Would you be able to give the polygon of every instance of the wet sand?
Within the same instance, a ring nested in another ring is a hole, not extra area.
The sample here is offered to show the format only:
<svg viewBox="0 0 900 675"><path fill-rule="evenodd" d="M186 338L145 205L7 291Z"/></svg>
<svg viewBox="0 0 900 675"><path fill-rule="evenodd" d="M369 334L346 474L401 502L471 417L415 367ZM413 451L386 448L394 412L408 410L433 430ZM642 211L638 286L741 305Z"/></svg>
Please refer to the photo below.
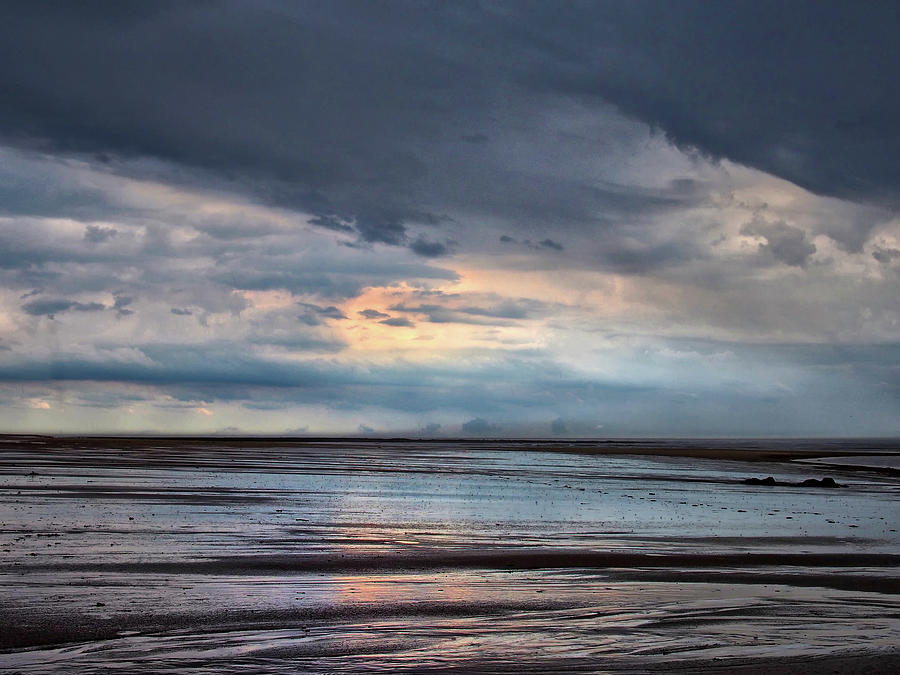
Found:
<svg viewBox="0 0 900 675"><path fill-rule="evenodd" d="M1 437L0 450L0 669L21 673L139 671L219 672L512 671L655 672L897 672L900 668L900 541L896 531L900 480L878 469L900 454L896 441L770 441L462 442L254 439ZM832 476L843 488L800 488L797 481ZM743 479L772 475L777 486L745 486ZM807 460L849 457L832 464L811 465Z"/></svg>

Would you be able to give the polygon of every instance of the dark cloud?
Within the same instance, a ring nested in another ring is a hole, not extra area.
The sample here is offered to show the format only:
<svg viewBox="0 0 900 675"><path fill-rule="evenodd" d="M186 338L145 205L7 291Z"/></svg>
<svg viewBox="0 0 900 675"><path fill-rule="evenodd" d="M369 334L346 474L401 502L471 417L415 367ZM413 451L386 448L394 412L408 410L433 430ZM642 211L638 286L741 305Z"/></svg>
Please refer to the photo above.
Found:
<svg viewBox="0 0 900 675"><path fill-rule="evenodd" d="M374 213L359 218L355 224L357 230L364 241L372 243L381 243L398 246L406 242L406 228L403 224L401 216Z"/></svg>
<svg viewBox="0 0 900 675"><path fill-rule="evenodd" d="M596 435L598 423L610 435L693 433L805 434L867 429L897 433L895 409L900 398L900 371L883 367L898 360L900 345L753 345L692 341L670 341L650 350L645 344L635 351L635 362L644 373L661 359L675 368L660 380L635 384L583 377L538 355L525 356L506 355L491 361L468 362L457 359L430 365L400 363L359 367L326 359L299 360L258 355L244 343L168 344L129 346L125 352L113 345L93 357L61 354L51 358L19 358L13 350L0 358L0 382L20 389L29 383L71 382L70 389L101 382L105 393L116 383L141 384L172 396L178 402L241 401L246 408L277 410L299 404L326 405L337 411L353 411L369 405L400 413L458 410L473 416L462 431L474 435L529 433L540 436L547 434L547 422L528 422L548 418L547 406L569 401L564 424L572 435ZM724 387L705 378L713 369L740 381ZM144 391L149 401L156 397L152 391ZM502 428L489 420L503 420ZM847 405L852 400L865 405Z"/></svg>
<svg viewBox="0 0 900 675"><path fill-rule="evenodd" d="M393 327L405 327L412 328L415 324L407 318L403 317L394 317L379 321L379 323L385 325Z"/></svg>
<svg viewBox="0 0 900 675"><path fill-rule="evenodd" d="M546 238L534 244L531 239L524 239L521 242L515 238L507 235L502 235L498 238L500 242L506 244L520 244L527 247L538 250L543 249L549 249L557 251L563 251L565 247L560 243L550 238Z"/></svg>
<svg viewBox="0 0 900 675"><path fill-rule="evenodd" d="M558 242L551 239L545 239L536 243L535 243L529 239L523 239L521 243L525 246L538 250L544 249L548 248L555 251L561 251L566 248ZM519 242L511 237L509 237L505 236L500 237L500 241L505 244L518 244Z"/></svg>
<svg viewBox="0 0 900 675"><path fill-rule="evenodd" d="M900 96L889 80L900 65L900 52L892 47L900 18L896 3L811 2L741 1L722 3L688 2L592 3L589 9L553 16L546 10L543 38L560 48L558 61L566 76L551 79L546 73L534 74L552 88L613 101L625 111L663 129L675 142L767 171L819 193L852 199L871 200L896 206L900 203L900 166L890 159L900 148L900 140L894 120L900 107Z"/></svg>
<svg viewBox="0 0 900 675"><path fill-rule="evenodd" d="M564 248L563 245L548 238L540 242L539 241L539 246L556 250L561 252Z"/></svg>
<svg viewBox="0 0 900 675"><path fill-rule="evenodd" d="M603 244L598 257L599 261L604 267L627 274L645 274L659 272L682 265L703 256L696 242L689 240L678 240L658 242L650 241L642 241L636 238L627 236L610 236Z"/></svg>
<svg viewBox="0 0 900 675"><path fill-rule="evenodd" d="M439 104L440 93L421 90L441 61L425 54L411 60L412 49L378 48L384 36L369 33L369 11L362 6L330 9L276 4L267 9L233 6L226 13L212 4L181 8L176 4L151 12L130 12L128 21L117 24L91 12L75 13L48 4L39 12L11 6L0 29L0 56L29 62L23 67L0 67L0 85L5 93L0 106L0 133L19 145L105 155L104 165L116 170L133 157L150 156L211 171L227 181L240 174L248 190L274 203L301 206L319 216L313 223L345 231L351 224L364 241L398 245L405 243L405 220L415 220L421 211L406 200L391 204L392 187L418 176L423 164L397 141L429 131L419 106ZM356 13L338 27L332 21L344 11ZM378 60L365 56L371 49L381 52ZM359 111L365 111L366 123L360 124ZM83 79L74 87L72 77Z"/></svg>
<svg viewBox="0 0 900 675"><path fill-rule="evenodd" d="M281 271L256 271L248 270L229 273L218 273L212 277L214 281L242 290L285 290L295 295L314 294L330 297L354 297L367 285L365 280L351 275Z"/></svg>
<svg viewBox="0 0 900 675"><path fill-rule="evenodd" d="M782 221L767 222L759 217L741 227L741 234L765 238L766 242L759 245L759 252L765 255L769 255L776 260L790 266L805 267L809 259L816 251L816 246L806 238L806 233L799 228L791 226Z"/></svg>
<svg viewBox="0 0 900 675"><path fill-rule="evenodd" d="M333 216L325 215L321 215L310 220L311 223L320 227L331 230L341 232L353 232L354 230L351 225Z"/></svg>
<svg viewBox="0 0 900 675"><path fill-rule="evenodd" d="M522 299L505 299L498 301L493 294L467 296L456 294L452 295L440 294L430 296L422 292L418 296L439 298L444 304L429 303L415 304L400 303L390 306L389 310L397 312L422 315L431 323L456 323L480 325L509 325L513 321L526 319L544 315L553 309L561 307L534 300ZM489 304L462 304L480 300Z"/></svg>
<svg viewBox="0 0 900 675"><path fill-rule="evenodd" d="M113 309L115 310L116 314L120 318L134 314L134 311L127 307L134 302L134 298L130 296L120 295L116 294L114 297Z"/></svg>
<svg viewBox="0 0 900 675"><path fill-rule="evenodd" d="M439 242L430 242L420 237L413 241L409 246L412 251L424 257L439 257L447 254L448 250L447 246Z"/></svg>
<svg viewBox="0 0 900 675"><path fill-rule="evenodd" d="M236 289L261 291L272 290L285 290L295 295L310 294L318 294L334 297L353 297L366 285L362 280L345 275L313 272L270 270L263 269L257 270L246 268L227 272L216 272L211 275L211 280Z"/></svg>
<svg viewBox="0 0 900 675"><path fill-rule="evenodd" d="M118 232L115 228L103 227L96 225L88 225L85 230L84 237L85 240L92 243L101 243L116 236Z"/></svg>
<svg viewBox="0 0 900 675"><path fill-rule="evenodd" d="M510 301L491 307L465 306L458 309L460 313L469 315L509 319L524 319L529 317L529 308L525 305L530 305L540 307L542 303L526 303Z"/></svg>
<svg viewBox="0 0 900 675"><path fill-rule="evenodd" d="M888 264L896 258L900 257L900 249L878 246L876 245L871 255L879 262L883 264Z"/></svg>
<svg viewBox="0 0 900 675"><path fill-rule="evenodd" d="M556 435L563 435L567 433L568 429L564 420L560 418L558 418L552 422L550 426L551 432Z"/></svg>
<svg viewBox="0 0 900 675"><path fill-rule="evenodd" d="M428 435L433 435L439 432L442 427L442 424L432 422L425 425L421 428L421 433Z"/></svg>
<svg viewBox="0 0 900 675"><path fill-rule="evenodd" d="M600 2L571 5L562 13L544 3L512 3L496 6L412 2L384 13L377 3L267 4L162 4L150 11L123 8L116 22L97 12L74 12L63 3L8 6L0 32L0 132L9 144L91 157L108 171L130 171L135 158L150 157L208 172L222 185L313 214L313 225L356 234L363 242L409 247L424 256L440 250L431 242L409 244L408 225L440 221L431 205L476 209L512 220L559 221L575 227L596 227L600 213L640 212L694 202L701 187L683 178L664 189L627 187L566 174L554 160L516 159L501 124L539 116L560 101L576 100L602 117L609 104L663 131L677 143L765 170L821 193L897 206L900 202L899 136L895 124L900 98L892 79L900 58L893 47L899 14L894 3L766 2ZM460 140L480 147L478 158L460 151ZM584 158L594 152L587 139L580 139ZM537 145L536 129L524 129Z"/></svg>
<svg viewBox="0 0 900 675"><path fill-rule="evenodd" d="M387 318L391 315L377 310L371 309L366 309L358 312L359 315L367 319L372 319Z"/></svg>
<svg viewBox="0 0 900 675"><path fill-rule="evenodd" d="M325 317L335 319L345 319L347 318L341 310L334 306L327 306L329 307L324 307L317 310L319 314Z"/></svg>
<svg viewBox="0 0 900 675"><path fill-rule="evenodd" d="M231 400L269 411L304 402L327 407L353 428L361 418L388 429L367 407L422 415L407 424L452 415L502 420L504 434L523 418L542 436L556 415L569 433L710 431L772 433L800 429L841 431L842 405L874 421L869 429L896 429L897 353L845 343L896 339L896 210L900 203L897 64L897 3L636 1L475 3L307 3L218 1L197 3L6 3L0 32L0 284L9 290L9 316L51 317L88 311L96 321L15 321L0 367L9 388L55 384L158 388L179 400ZM330 333L344 300L392 286L391 313L366 308L356 315L391 326L455 323L476 326L469 336L498 350L453 355L444 366L349 364L366 357ZM766 343L766 348L681 346L631 358L624 347L595 366L610 331L727 335ZM506 338L530 320L537 340L555 346L560 362L582 364L585 373L620 371L613 382L577 374L520 350ZM812 197L718 159L729 159L850 202ZM744 256L730 247L734 224L743 222L760 212L741 232L759 238L758 255ZM162 339L168 329L185 344L107 347L102 340ZM771 346L773 339L835 341L832 352ZM498 281L496 294L440 293L465 273L467 289ZM250 291L285 291L304 302L286 307ZM513 292L576 300L582 307L505 296ZM737 353L742 369L724 370L717 350ZM508 280L510 269L530 275L520 291ZM461 272L434 266L451 253ZM632 277L609 285L610 303L601 299L612 274Z"/></svg>
<svg viewBox="0 0 900 675"><path fill-rule="evenodd" d="M244 260L227 271L219 269L209 275L211 279L226 286L243 290L285 290L295 295L312 294L335 298L356 296L366 286L387 285L402 280L411 281L425 279L455 280L459 277L455 271L426 265L367 260L357 257L348 260L332 259L305 260L260 258Z"/></svg>
<svg viewBox="0 0 900 675"><path fill-rule="evenodd" d="M456 311L451 308L436 304L427 304L413 305L397 304L388 308L393 311L423 315L429 323L458 323L480 325L506 325L508 321L498 321L487 318L481 318L470 313L469 315Z"/></svg>
<svg viewBox="0 0 900 675"><path fill-rule="evenodd" d="M79 380L101 382L129 382L161 386L186 384L279 387L301 387L319 386L325 383L349 383L357 379L352 370L330 371L326 363L300 364L258 357L248 350L231 343L215 343L199 345L160 344L135 347L146 359L131 362L101 357L93 359L75 356L60 355L48 361L24 361L3 364L0 368L0 380L55 381Z"/></svg>
<svg viewBox="0 0 900 675"><path fill-rule="evenodd" d="M297 317L300 321L310 326L318 326L326 319L335 319L340 320L348 318L336 306L329 306L325 307L309 303L300 302L296 304L307 311Z"/></svg>
<svg viewBox="0 0 900 675"><path fill-rule="evenodd" d="M87 312L98 311L106 309L104 305L96 302L84 303L61 299L46 299L44 300L36 300L22 305L22 310L26 313L33 316L47 316L52 319L55 315L69 311Z"/></svg>

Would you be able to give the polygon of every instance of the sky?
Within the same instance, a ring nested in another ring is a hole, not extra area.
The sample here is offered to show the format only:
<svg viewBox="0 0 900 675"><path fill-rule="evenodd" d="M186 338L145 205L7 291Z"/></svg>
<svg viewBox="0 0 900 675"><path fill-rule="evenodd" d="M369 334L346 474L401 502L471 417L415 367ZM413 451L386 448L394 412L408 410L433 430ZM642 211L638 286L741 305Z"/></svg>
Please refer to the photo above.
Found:
<svg viewBox="0 0 900 675"><path fill-rule="evenodd" d="M900 5L895 2L770 1L476 2L331 1L53 2L0 2L0 429L10 432L590 437L653 436L900 436L900 47Z"/></svg>

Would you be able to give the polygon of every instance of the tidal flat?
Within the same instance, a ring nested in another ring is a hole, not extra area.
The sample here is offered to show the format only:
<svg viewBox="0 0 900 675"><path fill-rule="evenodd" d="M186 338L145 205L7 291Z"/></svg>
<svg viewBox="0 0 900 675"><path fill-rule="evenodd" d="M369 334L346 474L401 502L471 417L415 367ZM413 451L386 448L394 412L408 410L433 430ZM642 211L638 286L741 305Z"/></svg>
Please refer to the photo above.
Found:
<svg viewBox="0 0 900 675"><path fill-rule="evenodd" d="M507 672L900 672L900 442L893 440L718 440L512 441L231 438L113 438L0 436L0 671L24 673L177 672L187 673L468 671ZM831 477L840 487L803 487L804 479ZM746 484L746 479L771 477L776 485Z"/></svg>

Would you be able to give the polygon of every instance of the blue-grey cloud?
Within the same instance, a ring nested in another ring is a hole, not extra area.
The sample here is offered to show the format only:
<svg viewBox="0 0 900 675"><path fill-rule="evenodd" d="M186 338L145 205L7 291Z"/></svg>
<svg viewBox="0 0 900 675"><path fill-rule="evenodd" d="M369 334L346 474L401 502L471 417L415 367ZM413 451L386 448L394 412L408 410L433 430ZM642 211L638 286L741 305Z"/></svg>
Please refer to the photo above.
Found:
<svg viewBox="0 0 900 675"><path fill-rule="evenodd" d="M455 323L481 325L509 325L514 321L543 316L562 307L538 301L523 299L503 299L499 301L495 298L477 296L473 297L455 295L419 293L418 297L431 297L443 300L442 304L432 303L410 304L400 303L390 306L389 310L402 313L421 315L430 323ZM464 302L476 302L488 300L488 304L460 304Z"/></svg>
<svg viewBox="0 0 900 675"><path fill-rule="evenodd" d="M242 290L285 290L294 294L315 294L336 298L356 296L364 287L374 285L385 285L405 279L435 279L452 280L457 278L457 274L451 270L428 266L399 263L389 264L374 262L353 266L346 264L342 266L334 262L330 264L322 262L305 265L303 270L289 269L234 269L230 271L216 271L209 276L213 281Z"/></svg>
<svg viewBox="0 0 900 675"><path fill-rule="evenodd" d="M314 311L321 316L333 319L347 319L346 315L336 307L332 305L325 307L323 307L306 303L300 303L301 305Z"/></svg>
<svg viewBox="0 0 900 675"><path fill-rule="evenodd" d="M490 317L483 317L462 313L438 304L425 304L415 305L397 304L388 308L392 311L413 314L424 316L424 320L430 323L455 323L479 325L509 325L508 321L500 320Z"/></svg>
<svg viewBox="0 0 900 675"><path fill-rule="evenodd" d="M779 175L817 192L854 199L870 199L898 205L900 168L884 156L876 157L872 150L882 143L896 151L900 139L891 120L900 102L885 78L897 69L900 55L889 46L900 18L895 4L877 1L862 8L847 2L792 2L669 3L595 3L589 10L557 17L543 11L545 39L560 47L559 62L568 75L557 79L538 73L548 86L612 100L623 109L663 129L675 141ZM835 48L835 31L839 32L842 49Z"/></svg>
<svg viewBox="0 0 900 675"><path fill-rule="evenodd" d="M359 315L367 319L376 319L387 318L391 315L377 310L371 309L366 309L358 312Z"/></svg>
<svg viewBox="0 0 900 675"><path fill-rule="evenodd" d="M879 262L883 264L889 264L895 259L900 257L900 249L888 247L884 247L876 245L871 255Z"/></svg>
<svg viewBox="0 0 900 675"><path fill-rule="evenodd" d="M556 250L561 252L564 248L563 245L548 238L539 242L539 246Z"/></svg>
<svg viewBox="0 0 900 675"><path fill-rule="evenodd" d="M44 299L30 302L23 305L22 310L27 314L34 316L47 316L52 319L57 315L68 311L89 312L104 310L106 306L100 303L93 302L89 303L82 303L69 300L59 299Z"/></svg>
<svg viewBox="0 0 900 675"><path fill-rule="evenodd" d="M898 12L891 3L796 2L648 3L601 2L575 5L562 13L541 3L513 3L498 7L421 4L385 13L366 3L231 5L225 13L214 3L121 9L121 21L56 5L11 5L0 30L0 81L6 94L0 107L0 135L18 146L81 153L111 170L125 170L129 157L148 156L209 171L273 203L304 207L321 227L354 232L366 242L399 246L409 243L408 224L438 218L425 203L474 200L486 209L596 223L595 206L615 211L669 206L691 196L692 183L673 184L666 192L550 179L458 154L459 139L476 151L502 146L491 128L472 133L473 124L495 125L496 91L503 86L513 113L528 114L540 96L557 96L601 108L608 103L666 132L676 143L763 169L821 193L897 205L900 170L892 160L900 142L892 127L899 100L890 77L899 64L893 45ZM432 179L445 155L462 174ZM842 50L834 49L833 26L840 26ZM503 189L477 190L493 178ZM441 138L441 128L460 130Z"/></svg>
<svg viewBox="0 0 900 675"><path fill-rule="evenodd" d="M412 328L415 324L406 317L393 317L379 321L379 323L385 325L393 327L403 327Z"/></svg>
<svg viewBox="0 0 900 675"><path fill-rule="evenodd" d="M759 252L770 256L778 261L791 266L805 267L809 258L816 252L816 246L808 240L804 231L780 221L770 223L758 218L742 226L741 234L756 236L764 238L766 242L759 245Z"/></svg>
<svg viewBox="0 0 900 675"><path fill-rule="evenodd" d="M533 310L541 307L541 303L525 303L512 301L508 301L497 305L488 307L470 306L466 306L460 307L457 311L462 314L477 316L510 319L524 319L529 317L529 309Z"/></svg>
<svg viewBox="0 0 900 675"><path fill-rule="evenodd" d="M354 228L348 223L330 215L320 215L310 220L311 223L320 227L331 230L348 233L353 232Z"/></svg>
<svg viewBox="0 0 900 675"><path fill-rule="evenodd" d="M98 226L99 225L88 225L85 230L84 237L85 240L92 243L100 243L108 240L117 235L118 231L114 228Z"/></svg>
<svg viewBox="0 0 900 675"><path fill-rule="evenodd" d="M134 310L128 309L128 306L134 302L134 298L130 296L116 294L114 300L113 309L119 318L134 314Z"/></svg>
<svg viewBox="0 0 900 675"><path fill-rule="evenodd" d="M432 242L420 237L413 241L409 246L410 249L419 255L426 257L439 257L447 254L448 250L447 246L439 242Z"/></svg>
<svg viewBox="0 0 900 675"><path fill-rule="evenodd" d="M324 320L333 319L341 320L347 318L342 311L333 305L325 307L314 304L301 302L296 304L306 310L297 317L303 323L310 326L317 326L322 324Z"/></svg>
<svg viewBox="0 0 900 675"><path fill-rule="evenodd" d="M204 3L7 3L0 33L0 283L8 290L0 378L8 387L163 390L185 408L194 400L228 400L271 411L302 402L342 412L351 431L361 418L383 430L391 426L365 407L409 415L410 430L434 418L450 429L482 415L510 434L525 427L542 436L556 416L570 433L747 432L831 429L889 430L897 412L898 167L896 9L893 3L656 1L572 3L561 11L544 3L397 3L388 13L377 3L215 2ZM466 344L493 344L497 351L454 354L452 368L357 363L373 327L341 319L361 306L356 316L399 328L388 337L432 339L439 359L441 324L453 323ZM624 337L613 354L602 351L621 332L638 342L655 333L665 346L637 356ZM554 356L513 351L525 326ZM820 199L731 162L760 170L835 199ZM681 343L665 335L717 336L724 344ZM465 277L459 288L493 288L497 293L447 292ZM167 338L181 344L146 345Z"/></svg>
<svg viewBox="0 0 900 675"><path fill-rule="evenodd" d="M255 354L243 344L146 345L136 348L141 357L125 361L117 348L92 358L62 354L50 359L27 359L6 351L0 363L0 384L67 383L70 388L92 382L138 384L170 393L176 401L233 401L273 410L300 403L331 406L334 410L350 411L373 406L399 413L455 413L471 435L519 432L546 435L547 422L528 426L537 415L546 420L547 406L569 401L565 424L570 434L595 435L598 423L606 433L626 435L636 433L834 433L844 429L869 429L897 433L896 417L889 414L900 403L900 371L884 369L883 363L898 361L900 345L837 346L825 345L759 345L751 347L732 343L674 341L656 350L635 352L635 366L644 367L668 363L673 373L656 381L630 382L617 378L587 378L540 355L510 356L468 364L459 360L441 365L392 364L360 367L323 358L300 362ZM866 404L848 407L848 396ZM743 377L740 386L728 380Z"/></svg>

